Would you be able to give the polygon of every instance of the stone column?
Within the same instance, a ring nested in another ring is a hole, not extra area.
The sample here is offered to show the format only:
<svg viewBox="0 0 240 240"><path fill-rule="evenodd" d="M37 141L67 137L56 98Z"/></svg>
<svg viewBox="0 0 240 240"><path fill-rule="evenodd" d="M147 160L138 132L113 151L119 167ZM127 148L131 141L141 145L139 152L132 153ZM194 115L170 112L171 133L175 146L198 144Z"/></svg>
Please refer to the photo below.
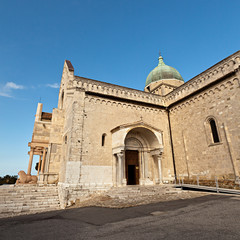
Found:
<svg viewBox="0 0 240 240"><path fill-rule="evenodd" d="M118 185L121 186L122 186L123 174L123 153L121 152L119 153L117 153L118 163Z"/></svg>
<svg viewBox="0 0 240 240"><path fill-rule="evenodd" d="M33 158L33 149L30 150L29 158L29 162L27 174L30 175L31 175L32 164Z"/></svg>
<svg viewBox="0 0 240 240"><path fill-rule="evenodd" d="M125 157L125 156L126 155L122 154L123 155L122 160L122 174L123 178L122 181L122 185L125 186L127 185L126 172Z"/></svg>
<svg viewBox="0 0 240 240"><path fill-rule="evenodd" d="M41 173L45 172L44 171L44 168L46 156L46 150L44 147L43 151L43 155L41 169Z"/></svg>
<svg viewBox="0 0 240 240"><path fill-rule="evenodd" d="M158 176L158 178L155 178L156 183L160 183L158 184L162 183L162 165L161 160L162 158L163 148L158 148L160 149L155 149L151 151L151 154L154 160L156 168L157 168Z"/></svg>
<svg viewBox="0 0 240 240"><path fill-rule="evenodd" d="M118 159L116 154L113 154L113 159L114 157L113 164L113 186L116 187L118 182L118 171L117 173L118 169Z"/></svg>
<svg viewBox="0 0 240 240"><path fill-rule="evenodd" d="M158 166L158 170L159 180L159 184L162 183L162 170L161 159L161 155L159 155L157 156Z"/></svg>
<svg viewBox="0 0 240 240"><path fill-rule="evenodd" d="M144 152L142 151L140 151L139 154L140 157L139 162L141 164L138 164L142 167L140 168L141 170L140 181L140 185L143 185L145 180L145 169L144 154L143 156Z"/></svg>
<svg viewBox="0 0 240 240"><path fill-rule="evenodd" d="M147 180L149 175L148 171L149 163L148 163L150 151L146 151L148 152L143 152L143 157L144 161L143 159L145 168L144 170L145 174L144 176L145 180Z"/></svg>
<svg viewBox="0 0 240 240"><path fill-rule="evenodd" d="M42 155L39 155L39 160L38 169L38 173L36 174L39 174L41 162L41 159Z"/></svg>

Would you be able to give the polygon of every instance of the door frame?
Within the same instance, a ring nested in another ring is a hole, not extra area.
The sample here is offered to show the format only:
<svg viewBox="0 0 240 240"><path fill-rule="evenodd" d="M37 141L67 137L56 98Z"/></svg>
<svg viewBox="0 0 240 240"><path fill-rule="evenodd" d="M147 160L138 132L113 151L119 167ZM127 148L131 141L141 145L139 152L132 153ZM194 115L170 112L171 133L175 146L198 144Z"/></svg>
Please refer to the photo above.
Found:
<svg viewBox="0 0 240 240"><path fill-rule="evenodd" d="M125 171L127 183L127 185L139 185L140 179L140 163L139 158L140 154L138 150L125 150ZM134 168L135 174L134 179L135 177L134 181L134 184L129 184L128 165L132 165L136 166ZM135 152L137 155L137 159L135 160L134 158L133 162L138 161L134 164L129 164L129 161L131 161L131 159L128 159L129 157L127 153L128 152Z"/></svg>

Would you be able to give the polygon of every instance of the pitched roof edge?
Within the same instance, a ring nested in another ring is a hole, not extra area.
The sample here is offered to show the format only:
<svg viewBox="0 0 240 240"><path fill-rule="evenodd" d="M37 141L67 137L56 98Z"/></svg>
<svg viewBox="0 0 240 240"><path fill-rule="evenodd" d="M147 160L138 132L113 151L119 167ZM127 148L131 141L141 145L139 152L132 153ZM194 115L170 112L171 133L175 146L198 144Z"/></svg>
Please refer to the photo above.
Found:
<svg viewBox="0 0 240 240"><path fill-rule="evenodd" d="M72 61L66 60L65 61L66 63L69 71L74 71L74 68L71 62Z"/></svg>

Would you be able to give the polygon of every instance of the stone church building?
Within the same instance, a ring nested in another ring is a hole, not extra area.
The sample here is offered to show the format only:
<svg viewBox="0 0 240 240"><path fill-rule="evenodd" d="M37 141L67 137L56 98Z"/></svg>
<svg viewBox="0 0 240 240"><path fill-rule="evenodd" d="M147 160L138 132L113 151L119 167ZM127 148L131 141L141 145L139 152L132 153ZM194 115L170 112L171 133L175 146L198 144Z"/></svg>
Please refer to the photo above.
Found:
<svg viewBox="0 0 240 240"><path fill-rule="evenodd" d="M160 55L158 66L151 71L146 80L144 91L132 89L74 75L74 69L70 61L65 60L59 93L58 106L50 113L42 112L42 103L38 103L32 138L30 144L28 174L31 174L33 155L39 155L38 173L39 177L39 183L58 183L61 195L68 194L70 199L77 199L82 190L91 189L106 189L112 187L120 187L126 185L153 185L173 182L175 178L193 179L197 176L203 179L214 179L215 177L235 180L239 179L240 163L240 51L238 51L185 83L179 72L174 68L165 64Z"/></svg>

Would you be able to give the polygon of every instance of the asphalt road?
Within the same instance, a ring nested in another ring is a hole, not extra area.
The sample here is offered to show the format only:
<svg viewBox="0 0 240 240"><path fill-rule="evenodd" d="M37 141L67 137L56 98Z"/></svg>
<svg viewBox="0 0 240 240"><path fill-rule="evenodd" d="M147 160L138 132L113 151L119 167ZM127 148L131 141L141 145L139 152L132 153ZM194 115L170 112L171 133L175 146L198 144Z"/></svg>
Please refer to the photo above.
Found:
<svg viewBox="0 0 240 240"><path fill-rule="evenodd" d="M73 240L78 239L156 239L217 239L219 240L240 239L240 196L209 194L209 195L192 199L180 200L159 203L121 209L114 209L94 207L79 208L63 210L31 215L0 219L0 240L4 239L8 240L29 239L54 240L69 239Z"/></svg>

